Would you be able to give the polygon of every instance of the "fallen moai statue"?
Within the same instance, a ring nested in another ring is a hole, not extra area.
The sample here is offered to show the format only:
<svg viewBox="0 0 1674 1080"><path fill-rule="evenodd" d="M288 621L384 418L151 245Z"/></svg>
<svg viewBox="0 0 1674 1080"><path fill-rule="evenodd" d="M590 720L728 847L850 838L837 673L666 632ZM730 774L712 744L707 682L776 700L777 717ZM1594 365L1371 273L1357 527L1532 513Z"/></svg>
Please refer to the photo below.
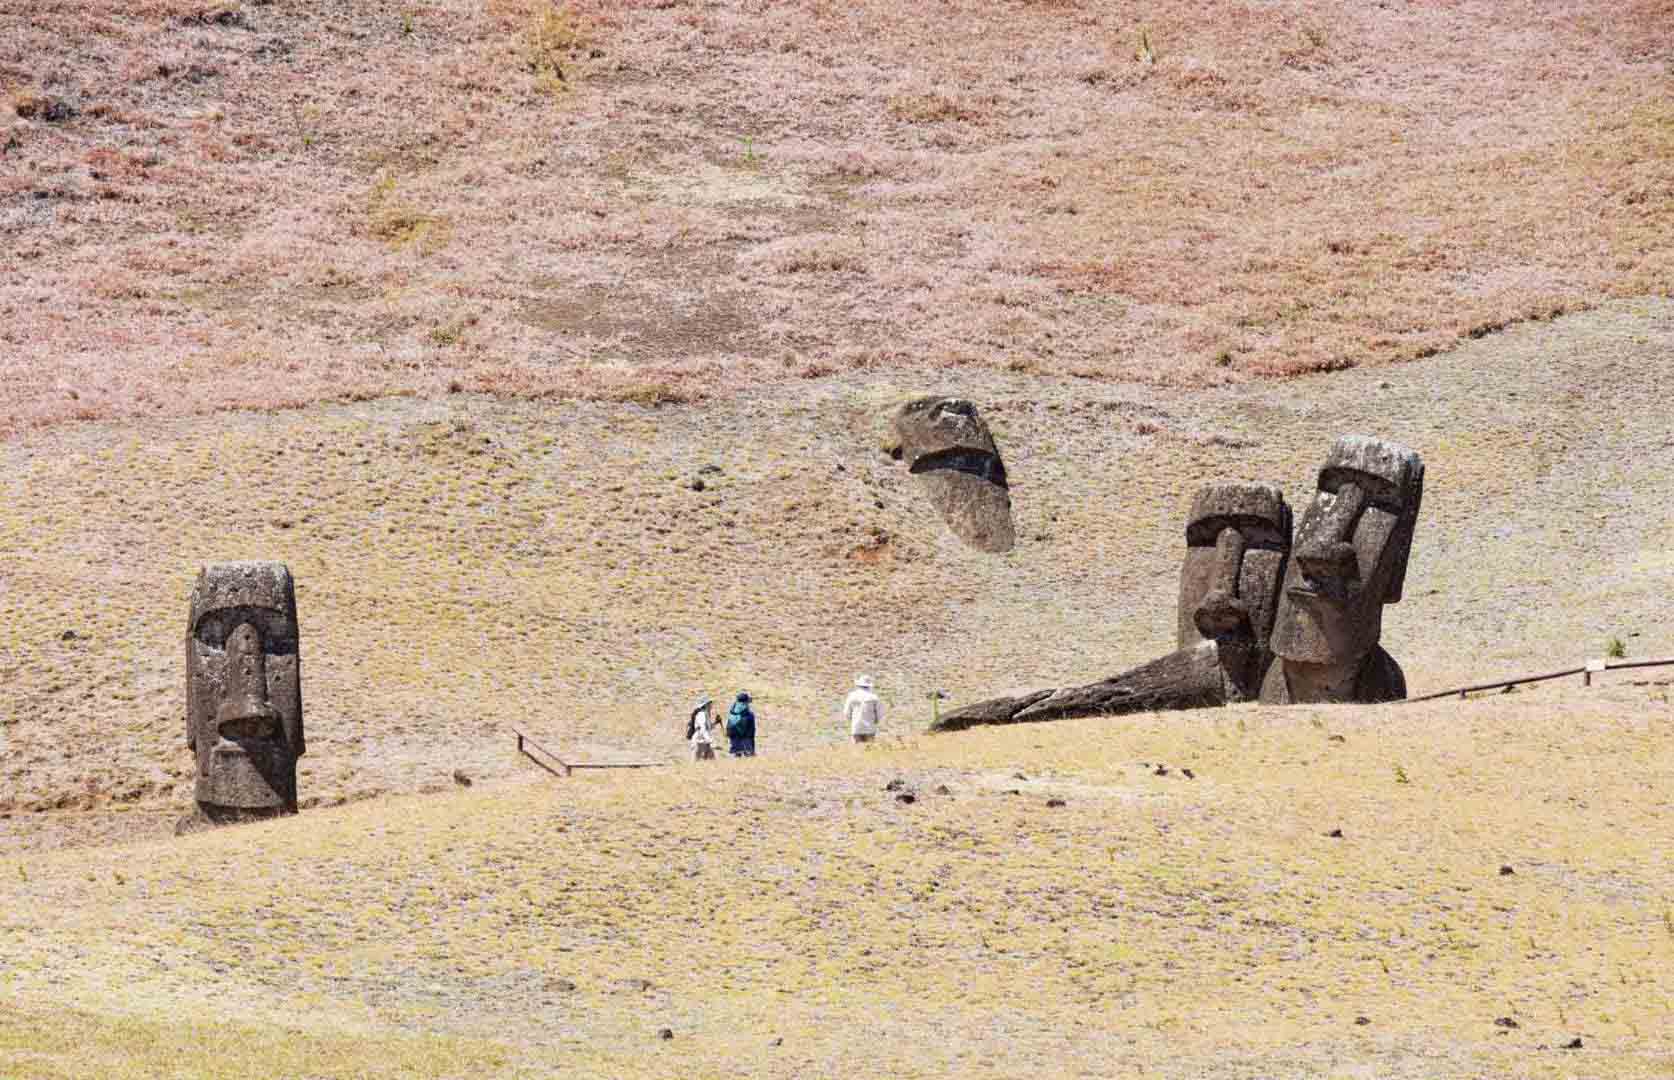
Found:
<svg viewBox="0 0 1674 1080"><path fill-rule="evenodd" d="M944 397L920 397L904 403L891 418L895 441L890 455L905 461L924 493L952 531L967 544L989 553L1009 552L1015 543L1008 483L1004 465L990 430L971 401Z"/></svg>
<svg viewBox="0 0 1674 1080"><path fill-rule="evenodd" d="M297 620L293 580L287 567L278 562L236 562L211 565L201 570L192 594L186 640L187 741L196 758L195 808L176 825L177 834L222 824L297 813L296 764L304 753Z"/></svg>
<svg viewBox="0 0 1674 1080"><path fill-rule="evenodd" d="M941 715L933 730L944 731L979 725L1036 721L1081 716L1204 707L1255 698L1270 657L1268 641L1289 551L1291 513L1280 490L1267 484L1219 483L1203 487L1193 499L1185 533L1187 548L1181 574L1176 651L1109 679L1079 687L1039 691L1016 697L994 698Z"/></svg>
<svg viewBox="0 0 1674 1080"><path fill-rule="evenodd" d="M1271 703L1373 703L1406 697L1403 670L1380 645L1382 605L1400 600L1422 493L1424 466L1417 452L1387 440L1349 434L1335 441L1317 478L1315 495L1297 527L1293 553L1290 512L1278 490L1268 485L1218 484L1203 488L1194 500L1187 528L1188 553L1182 570L1177 651L1106 680L1084 686L986 700L942 715L932 730L945 731L980 725L1192 708L1249 700Z"/></svg>

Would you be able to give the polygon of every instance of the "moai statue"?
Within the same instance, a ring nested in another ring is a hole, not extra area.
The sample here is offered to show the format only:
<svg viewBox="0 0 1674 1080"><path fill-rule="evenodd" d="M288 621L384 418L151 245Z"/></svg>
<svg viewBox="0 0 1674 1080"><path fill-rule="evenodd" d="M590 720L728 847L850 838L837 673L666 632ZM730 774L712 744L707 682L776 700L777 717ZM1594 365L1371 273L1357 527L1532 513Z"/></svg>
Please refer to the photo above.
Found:
<svg viewBox="0 0 1674 1080"><path fill-rule="evenodd" d="M1015 541L1007 476L996 443L973 403L962 399L924 396L904 403L892 418L896 442L890 455L904 461L950 529L966 543L985 552L1001 553L1011 550Z"/></svg>
<svg viewBox="0 0 1674 1080"><path fill-rule="evenodd" d="M296 763L305 751L301 704L297 617L292 576L286 565L275 562L235 562L211 565L201 570L192 594L186 640L187 741L196 758L195 810L177 825L177 833L213 825L291 814L297 812Z"/></svg>
<svg viewBox="0 0 1674 1080"><path fill-rule="evenodd" d="M1217 483L1202 488L1191 503L1186 530L1187 551L1182 568L1178 620L1178 649L1185 650L1206 641L1216 642L1218 663L1224 675L1228 701L1255 700L1271 655L1269 639L1291 545L1291 511L1281 491L1273 484Z"/></svg>
<svg viewBox="0 0 1674 1080"><path fill-rule="evenodd" d="M1202 488L1192 502L1185 534L1187 549L1182 568L1178 612L1177 651L1105 680L1083 686L991 699L955 710L941 717L933 730L956 730L971 726L1214 706L1255 699L1272 656L1268 643L1290 546L1291 512L1279 489L1267 484L1221 483Z"/></svg>
<svg viewBox="0 0 1674 1080"><path fill-rule="evenodd" d="M1299 522L1271 637L1274 656L1259 693L1262 703L1375 702L1405 698L1407 689L1401 668L1380 645L1382 606L1400 600L1423 490L1424 466L1417 452L1381 439L1350 435L1337 439L1320 471L1315 496Z"/></svg>

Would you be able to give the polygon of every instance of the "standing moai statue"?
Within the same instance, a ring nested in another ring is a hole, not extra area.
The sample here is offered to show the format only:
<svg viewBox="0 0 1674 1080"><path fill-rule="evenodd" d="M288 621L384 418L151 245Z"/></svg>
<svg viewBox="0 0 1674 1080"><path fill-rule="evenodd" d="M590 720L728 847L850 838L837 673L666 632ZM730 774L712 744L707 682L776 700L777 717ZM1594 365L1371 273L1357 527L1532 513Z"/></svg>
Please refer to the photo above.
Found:
<svg viewBox="0 0 1674 1080"><path fill-rule="evenodd" d="M1255 700L1271 657L1270 636L1291 545L1292 514L1283 494L1275 485L1250 483L1215 483L1202 488L1193 499L1188 517L1178 612L1178 648L1184 650L1206 641L1216 642L1218 663L1227 681L1227 701Z"/></svg>
<svg viewBox="0 0 1674 1080"><path fill-rule="evenodd" d="M284 564L275 562L216 563L201 570L192 593L186 640L187 742L195 754L195 810L178 824L177 833L208 826L297 813L296 764L305 751L302 717L297 616L292 575Z"/></svg>
<svg viewBox="0 0 1674 1080"><path fill-rule="evenodd" d="M892 417L895 441L890 455L904 461L952 532L967 544L985 552L1002 553L1012 550L1015 540L1008 481L1000 453L990 431L971 401L945 397L922 397L905 402Z"/></svg>
<svg viewBox="0 0 1674 1080"><path fill-rule="evenodd" d="M1320 471L1315 496L1299 522L1271 637L1274 659L1263 682L1259 698L1263 703L1376 702L1405 698L1406 688L1403 670L1379 644L1383 605L1400 601L1422 494L1425 465L1417 453L1396 443L1351 434L1337 439Z"/></svg>
<svg viewBox="0 0 1674 1080"><path fill-rule="evenodd" d="M1255 699L1272 656L1269 639L1290 547L1291 511L1278 487L1266 484L1216 483L1199 490L1190 507L1185 534L1187 547L1181 573L1176 651L1097 683L979 702L942 715L933 730L956 730L971 726L1214 706Z"/></svg>

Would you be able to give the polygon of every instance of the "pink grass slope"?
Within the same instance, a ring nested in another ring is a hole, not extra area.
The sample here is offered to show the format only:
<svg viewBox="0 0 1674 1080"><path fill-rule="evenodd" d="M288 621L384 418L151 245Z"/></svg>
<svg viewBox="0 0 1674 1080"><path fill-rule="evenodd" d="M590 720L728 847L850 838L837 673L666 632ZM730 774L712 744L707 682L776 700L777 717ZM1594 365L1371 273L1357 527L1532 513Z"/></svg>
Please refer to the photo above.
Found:
<svg viewBox="0 0 1674 1080"><path fill-rule="evenodd" d="M573 4L504 0L415 4L0 1L0 357L0 427L459 388L516 393L680 398L880 363L968 364L1186 385L1402 360L1523 320L1674 285L1674 3L1197 4L794 2Z"/></svg>

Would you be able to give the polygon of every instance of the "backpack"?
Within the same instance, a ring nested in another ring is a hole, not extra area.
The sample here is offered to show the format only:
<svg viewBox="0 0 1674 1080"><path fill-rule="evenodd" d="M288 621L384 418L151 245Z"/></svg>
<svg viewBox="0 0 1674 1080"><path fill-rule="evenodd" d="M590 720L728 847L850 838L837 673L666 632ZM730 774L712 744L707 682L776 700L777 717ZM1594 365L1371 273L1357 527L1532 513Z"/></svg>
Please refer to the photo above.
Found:
<svg viewBox="0 0 1674 1080"><path fill-rule="evenodd" d="M695 710L688 715L688 719L686 727L685 737L687 741L691 740L695 734L696 730L695 715Z"/></svg>

